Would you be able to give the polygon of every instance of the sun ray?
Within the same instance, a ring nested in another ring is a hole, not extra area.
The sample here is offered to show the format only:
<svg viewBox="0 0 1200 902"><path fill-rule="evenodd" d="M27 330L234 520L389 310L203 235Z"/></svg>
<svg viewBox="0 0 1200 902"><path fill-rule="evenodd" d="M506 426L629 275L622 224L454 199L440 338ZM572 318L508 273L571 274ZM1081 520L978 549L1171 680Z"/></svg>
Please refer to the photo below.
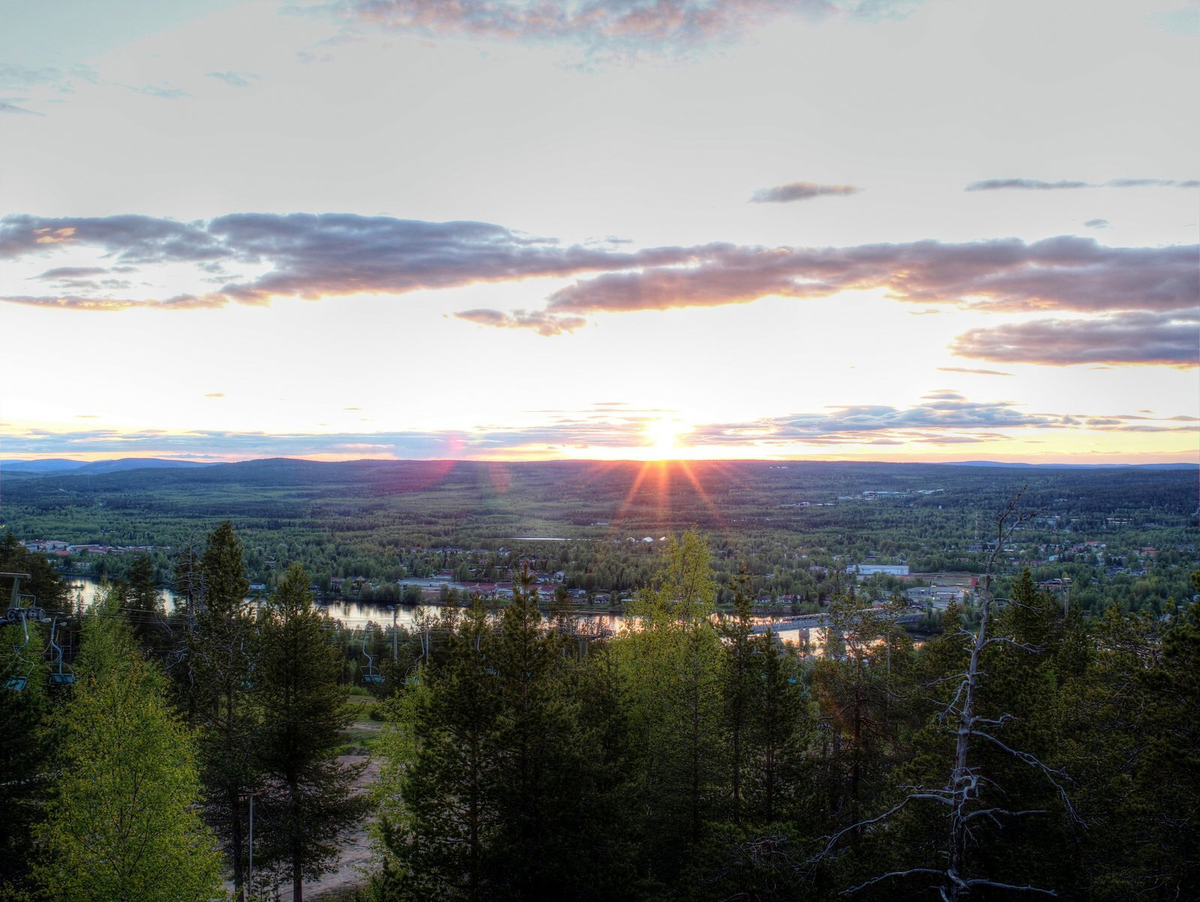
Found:
<svg viewBox="0 0 1200 902"><path fill-rule="evenodd" d="M703 502L713 516L720 529L724 532L728 533L728 525L698 477L693 471L690 462L685 460L678 460L677 464L684 474L691 482Z"/></svg>

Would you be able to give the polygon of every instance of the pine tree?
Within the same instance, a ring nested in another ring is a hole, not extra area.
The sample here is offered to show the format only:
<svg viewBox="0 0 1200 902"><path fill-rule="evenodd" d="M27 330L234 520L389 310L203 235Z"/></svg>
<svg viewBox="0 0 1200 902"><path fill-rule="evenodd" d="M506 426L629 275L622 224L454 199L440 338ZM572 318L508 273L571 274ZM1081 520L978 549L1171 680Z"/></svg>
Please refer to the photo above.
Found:
<svg viewBox="0 0 1200 902"><path fill-rule="evenodd" d="M724 716L729 748L728 762L730 810L730 818L735 826L741 826L745 789L743 785L747 759L746 749L748 728L755 694L755 655L757 648L752 636L752 606L748 578L744 562L733 584L734 620L723 629L726 646L724 686L725 711Z"/></svg>
<svg viewBox="0 0 1200 902"><path fill-rule="evenodd" d="M35 874L51 899L73 902L200 902L220 895L219 860L214 839L197 812L200 793L194 737L167 708L161 674L141 657L120 614L103 604L87 620L74 697L61 717L63 742L61 767L45 822L36 831L46 854Z"/></svg>
<svg viewBox="0 0 1200 902"><path fill-rule="evenodd" d="M715 815L722 785L722 671L724 650L710 618L716 593L707 547L697 534L690 532L666 546L662 571L652 587L639 592L633 613L641 618L640 627L622 638L615 648L622 685L622 703L628 716L638 757L635 765L639 799L645 812L641 824L642 873L646 881L672 884L701 837L703 825Z"/></svg>
<svg viewBox="0 0 1200 902"><path fill-rule="evenodd" d="M262 720L255 744L255 762L264 784L259 809L261 843L255 854L291 882L293 902L303 902L303 881L326 872L336 857L339 840L365 812L365 801L352 792L359 770L336 760L342 731L353 717L346 706L346 689L338 684L341 667L339 651L326 642L326 617L313 606L309 576L299 564L290 566L260 618L257 661L253 677L253 697Z"/></svg>
<svg viewBox="0 0 1200 902"><path fill-rule="evenodd" d="M221 838L232 870L236 896L244 899L248 794L257 788L253 765L253 742L257 720L248 699L253 680L254 620L244 601L249 584L244 574L242 547L229 521L209 535L201 566L202 597L196 602L195 625L188 639L186 702L200 728L202 772L207 798L208 815Z"/></svg>
<svg viewBox="0 0 1200 902"><path fill-rule="evenodd" d="M579 823L573 816L578 809L577 765L581 756L576 707L566 695L566 673L571 661L565 654L567 638L555 630L544 630L530 573L524 570L514 589L514 599L504 610L491 658L495 671L493 679L497 726L492 739L498 771L490 789L497 809L497 827L490 858L500 871L494 882L497 899L570 898L573 878L570 850Z"/></svg>
<svg viewBox="0 0 1200 902"><path fill-rule="evenodd" d="M1196 715L1200 708L1200 604L1194 602L1164 634L1159 665L1142 673L1140 680L1145 706L1141 725L1143 735L1150 738L1134 776L1134 799L1141 829L1138 839L1148 858L1142 883L1146 895L1161 900L1182 898L1194 891L1200 876L1200 724ZM1200 574L1193 574L1196 588L1200 590Z"/></svg>
<svg viewBox="0 0 1200 902"><path fill-rule="evenodd" d="M379 894L387 901L439 899L479 902L491 898L494 890L488 858L498 819L491 789L497 767L492 739L496 725L490 658L493 638L487 623L487 611L478 603L450 630L443 659L430 664L393 704L392 723L384 738L385 760L378 832L385 856Z"/></svg>
<svg viewBox="0 0 1200 902"><path fill-rule="evenodd" d="M126 593L126 615L132 626L136 637L143 648L152 650L162 645L165 639L169 639L169 631L166 627L159 591L154 581L154 567L149 557L143 555L136 558L130 567L128 589Z"/></svg>
<svg viewBox="0 0 1200 902"><path fill-rule="evenodd" d="M46 671L37 659L47 640L46 628L36 623L4 623L0 618L0 899L10 891L18 892L27 882L32 852L31 829L42 816L47 789L46 775L52 768L52 737L43 722L59 696L47 691ZM62 607L68 594L64 583L42 555L31 554L8 532L0 542L0 572L29 574L19 580L19 594L35 596L37 607L53 610ZM6 577L0 585L0 603L7 605L13 585ZM10 680L28 680L19 692L6 688ZM20 656L13 651L24 646ZM26 646L25 629L30 638Z"/></svg>

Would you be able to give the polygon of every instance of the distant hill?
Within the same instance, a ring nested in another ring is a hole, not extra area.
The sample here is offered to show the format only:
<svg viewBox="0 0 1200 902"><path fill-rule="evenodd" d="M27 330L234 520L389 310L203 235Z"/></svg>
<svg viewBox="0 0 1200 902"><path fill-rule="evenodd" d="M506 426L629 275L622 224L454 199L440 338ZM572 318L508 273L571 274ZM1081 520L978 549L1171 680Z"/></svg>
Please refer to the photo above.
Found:
<svg viewBox="0 0 1200 902"><path fill-rule="evenodd" d="M1175 470L1191 470L1197 468L1197 464L1191 463L1116 464L1099 464L1035 463L988 461L979 461L949 462L941 465L952 466L1040 469L1081 470L1108 469Z"/></svg>
<svg viewBox="0 0 1200 902"><path fill-rule="evenodd" d="M60 473L77 469L84 466L86 462L64 459L45 459L41 460L8 460L0 461L0 472L29 474Z"/></svg>
<svg viewBox="0 0 1200 902"><path fill-rule="evenodd" d="M113 460L105 460L89 462L66 459L22 460L0 461L0 474L28 476L96 475L142 469L181 469L214 466L209 463L192 461L151 458L124 458Z"/></svg>

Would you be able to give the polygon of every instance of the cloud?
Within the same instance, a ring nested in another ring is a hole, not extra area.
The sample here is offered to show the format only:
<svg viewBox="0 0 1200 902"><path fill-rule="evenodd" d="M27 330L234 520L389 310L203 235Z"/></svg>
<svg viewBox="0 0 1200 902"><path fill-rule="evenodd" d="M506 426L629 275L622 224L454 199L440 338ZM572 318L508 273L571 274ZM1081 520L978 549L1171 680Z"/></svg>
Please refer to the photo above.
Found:
<svg viewBox="0 0 1200 902"><path fill-rule="evenodd" d="M1195 306L1200 300L1195 270L1196 247L1107 248L1088 238L1060 237L1027 244L1014 238L949 245L934 241L839 248L765 248L715 244L691 249L687 266L646 267L639 271L604 274L557 291L549 298L548 313L581 316L599 312L697 307L749 302L770 295L797 298L824 298L846 290L883 289L894 299L924 304L968 304L994 310L1023 311L1041 309L1086 312L1126 309L1176 310Z"/></svg>
<svg viewBox="0 0 1200 902"><path fill-rule="evenodd" d="M646 428L662 418L657 411L595 410L588 414L552 415L540 423L523 426L480 424L465 430L271 433L201 430L177 433L155 428L126 433L112 428L65 432L41 428L20 429L5 425L2 443L7 454L151 454L209 459L297 456L508 459L588 449L643 449L653 445ZM1154 418L1140 415L1052 414L1023 411L1010 402L973 401L955 392L938 390L911 407L876 405L845 405L742 422L698 424L679 434L676 441L688 448L744 446L785 451L790 444L823 445L898 446L915 443L949 445L1008 439L1012 431L1070 430L1080 432L1115 432L1197 434L1198 418L1186 415Z"/></svg>
<svg viewBox="0 0 1200 902"><path fill-rule="evenodd" d="M1003 190L1066 190L1090 188L1114 188L1165 187L1189 189L1200 188L1200 180L1185 180L1150 178L1133 178L1113 179L1103 183L1094 183L1071 180L1051 182L1033 179L1017 178L980 180L968 184L964 190L969 192Z"/></svg>
<svg viewBox="0 0 1200 902"><path fill-rule="evenodd" d="M458 318L481 325L499 328L529 328L544 336L561 334L581 327L586 324L586 319L578 316L551 314L541 311L527 312L523 310L516 310L509 313L492 309L476 309L454 313Z"/></svg>
<svg viewBox="0 0 1200 902"><path fill-rule="evenodd" d="M1045 319L969 330L954 341L952 351L961 356L1000 362L1053 365L1094 364L1151 364L1193 368L1200 363L1200 309L1178 313L1125 312L1102 318L1077 320Z"/></svg>
<svg viewBox="0 0 1200 902"><path fill-rule="evenodd" d="M204 397L209 398L224 398L226 397L225 393L221 392L213 392L209 393L205 393Z"/></svg>
<svg viewBox="0 0 1200 902"><path fill-rule="evenodd" d="M131 265L161 263L195 263L230 256L230 251L198 223L185 224L173 220L137 215L120 215L98 218L47 218L18 214L0 218L0 259L14 258L35 252L49 250L56 244L95 247L117 262Z"/></svg>
<svg viewBox="0 0 1200 902"><path fill-rule="evenodd" d="M214 263L269 267L268 271L252 280L227 282L215 293L176 296L168 301L109 298L101 292L52 297L10 296L3 300L47 306L122 309L132 306L212 307L231 302L266 304L274 295L310 298L371 292L395 294L491 281L500 282L687 261L693 252L679 247L630 252L576 245L563 246L552 240L523 236L497 225L475 222L431 222L339 214L233 214L200 224L135 215L94 218L45 218L17 214L0 219L0 259L17 259L54 252L59 246L94 249L116 263L128 266L187 264L211 273ZM537 314L522 322L533 326Z"/></svg>
<svg viewBox="0 0 1200 902"><path fill-rule="evenodd" d="M960 393L952 390L938 390L922 395L922 400L939 401L947 401L958 402L966 399Z"/></svg>
<svg viewBox="0 0 1200 902"><path fill-rule="evenodd" d="M1086 221L1082 224L1086 227L1094 229L1106 229L1112 227L1107 219L1097 218Z"/></svg>
<svg viewBox="0 0 1200 902"><path fill-rule="evenodd" d="M957 373L981 375L1002 376L1013 376L1013 374L989 369L975 369L956 367L938 367L938 371Z"/></svg>
<svg viewBox="0 0 1200 902"><path fill-rule="evenodd" d="M752 29L782 17L816 22L838 14L866 20L899 16L915 3L892 0L564 0L557 2L537 0L330 0L324 7L349 25L429 37L571 45L583 48L589 61L611 59L634 60L644 56L682 56L704 48L735 43Z"/></svg>
<svg viewBox="0 0 1200 902"><path fill-rule="evenodd" d="M1034 427L1055 428L1064 425L1060 416L1023 413L1007 402L985 403L973 402L961 397L955 400L904 408L879 405L863 405L834 407L823 413L802 413L738 424L721 424L702 427L688 436L688 442L695 445L752 442L857 443L866 434L879 433L896 440L910 432L988 430Z"/></svg>
<svg viewBox="0 0 1200 902"><path fill-rule="evenodd" d="M0 297L0 301L27 306L55 309L65 309L89 311L115 311L139 308L148 308L168 310L205 309L224 306L227 300L220 296L207 296L201 297L184 294L165 299L115 298L108 296L98 298L77 295L65 294L63 295L39 296L20 295Z"/></svg>
<svg viewBox="0 0 1200 902"><path fill-rule="evenodd" d="M11 64L0 64L0 87L7 88L25 88L57 82L62 78L62 73L59 69L52 67L46 67L34 68Z"/></svg>
<svg viewBox="0 0 1200 902"><path fill-rule="evenodd" d="M0 113L8 114L31 115L41 116L45 114L26 109L0 99Z"/></svg>
<svg viewBox="0 0 1200 902"><path fill-rule="evenodd" d="M109 274L109 269L102 267L61 267L48 270L34 277L39 280L51 280L78 279Z"/></svg>
<svg viewBox="0 0 1200 902"><path fill-rule="evenodd" d="M581 277L550 294L543 309L503 311L483 308L457 312L457 317L486 327L530 329L547 336L579 329L594 314L748 303L769 296L816 300L852 290L878 289L896 300L925 306L948 305L998 311L1102 314L1131 310L1159 314L1194 310L1200 303L1195 246L1108 248L1089 238L1061 237L1030 243L1009 239L950 244L934 241L827 248L741 246L727 243L634 250L559 243L482 222L432 222L340 214L235 214L191 223L134 215L93 218L46 218L18 214L0 219L0 259L18 260L50 256L65 248L94 250L108 267L54 267L35 279L58 280L58 293L11 295L2 300L41 307L91 310L212 308L231 303L262 305L279 296L313 299L365 293L400 294L480 283L511 283L534 277ZM104 277L136 269L147 279L156 265L178 271L180 263L193 269L198 289L137 299L127 283ZM982 352L983 331L960 339L960 354L998 360L1021 359ZM234 268L259 272L250 278L227 275ZM214 271L219 288L210 289Z"/></svg>
<svg viewBox="0 0 1200 902"><path fill-rule="evenodd" d="M257 81L261 79L260 75L250 72L227 71L223 72L212 72L206 73L205 77L217 79L234 88L246 88L250 87Z"/></svg>
<svg viewBox="0 0 1200 902"><path fill-rule="evenodd" d="M825 185L807 182L796 182L767 189L760 189L749 200L753 203L788 203L816 198L823 196L846 196L860 193L862 189L852 185Z"/></svg>
<svg viewBox="0 0 1200 902"><path fill-rule="evenodd" d="M5 453L72 454L158 454L206 459L330 455L349 457L461 458L532 454L549 449L581 449L589 447L645 447L649 441L644 433L648 420L630 416L587 420L562 418L547 423L525 427L481 426L466 430L311 433L280 433L198 430L176 433L153 429L130 432L108 429L61 432L46 429L8 430L3 436Z"/></svg>
<svg viewBox="0 0 1200 902"><path fill-rule="evenodd" d="M910 443L957 444L1008 439L1007 434L996 430L1060 430L1195 433L1194 426L1131 424L1128 417L1025 413L1009 402L975 402L953 392L938 392L939 400L906 408L878 405L834 406L823 412L793 414L740 423L710 424L695 428L679 440L691 447L742 445L765 447L794 444L819 445L898 445Z"/></svg>
<svg viewBox="0 0 1200 902"><path fill-rule="evenodd" d="M137 86L129 85L120 85L133 93L135 93L167 100L180 99L191 97L191 93L183 89L166 87L154 85Z"/></svg>

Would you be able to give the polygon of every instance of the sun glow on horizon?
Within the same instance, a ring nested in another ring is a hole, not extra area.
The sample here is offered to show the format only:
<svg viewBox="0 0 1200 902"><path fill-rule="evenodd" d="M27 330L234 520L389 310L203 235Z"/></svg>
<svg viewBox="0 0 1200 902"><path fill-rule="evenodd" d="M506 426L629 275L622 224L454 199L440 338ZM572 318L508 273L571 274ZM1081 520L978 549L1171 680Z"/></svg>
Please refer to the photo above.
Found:
<svg viewBox="0 0 1200 902"><path fill-rule="evenodd" d="M648 451L651 459L664 460L670 460L679 459L682 455L682 450L678 441L680 437L690 431L682 422L677 419L665 417L648 423L644 431L649 444Z"/></svg>

